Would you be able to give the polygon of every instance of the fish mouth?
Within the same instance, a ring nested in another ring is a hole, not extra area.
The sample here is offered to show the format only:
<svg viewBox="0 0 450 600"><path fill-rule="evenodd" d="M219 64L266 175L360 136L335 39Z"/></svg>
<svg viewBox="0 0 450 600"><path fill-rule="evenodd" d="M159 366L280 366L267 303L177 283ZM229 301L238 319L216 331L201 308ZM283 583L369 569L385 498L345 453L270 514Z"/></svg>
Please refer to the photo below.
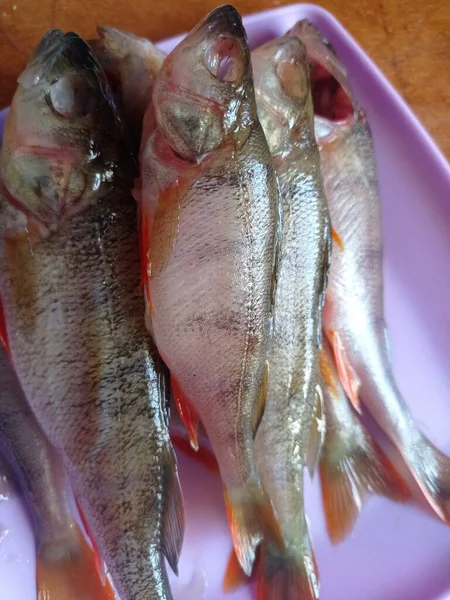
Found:
<svg viewBox="0 0 450 600"><path fill-rule="evenodd" d="M240 40L246 41L247 39L246 33L242 23L241 17L237 10L232 5L223 5L214 10L208 15L203 20L199 25L209 36L215 36L228 35Z"/></svg>
<svg viewBox="0 0 450 600"><path fill-rule="evenodd" d="M19 84L25 88L29 88L38 83L41 79L45 77L50 80L57 77L69 68L78 68L81 70L87 70L98 69L98 65L91 49L87 43L77 34L73 32L65 33L58 29L53 29L46 34L42 39L35 50L26 68L17 80Z"/></svg>

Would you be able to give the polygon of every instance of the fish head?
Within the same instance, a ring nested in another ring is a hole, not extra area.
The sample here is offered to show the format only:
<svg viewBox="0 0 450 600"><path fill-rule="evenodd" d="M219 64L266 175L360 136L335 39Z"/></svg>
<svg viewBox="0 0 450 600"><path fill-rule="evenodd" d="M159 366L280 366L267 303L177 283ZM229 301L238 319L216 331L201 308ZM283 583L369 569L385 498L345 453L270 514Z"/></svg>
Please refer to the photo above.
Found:
<svg viewBox="0 0 450 600"><path fill-rule="evenodd" d="M77 214L109 193L119 171L120 155L123 150L123 128L116 110L103 72L88 45L76 34L52 30L42 39L25 70L18 79L18 86L5 127L2 154L2 170L4 183L12 199L21 210L52 232L59 224Z"/></svg>
<svg viewBox="0 0 450 600"><path fill-rule="evenodd" d="M306 118L312 121L312 106L309 70L305 47L297 38L290 36L283 36L267 43L256 50L252 54L256 95L258 107L258 115L264 130L272 155L279 155L290 145L289 140L299 134L300 123Z"/></svg>
<svg viewBox="0 0 450 600"><path fill-rule="evenodd" d="M153 95L153 109L159 130L163 132L171 148L179 155L186 160L199 162L204 156L230 140L239 151L247 139L256 116L256 108L253 89L250 56L245 33L239 14L232 6L222 6L211 13L197 25L166 59L157 80Z"/></svg>
<svg viewBox="0 0 450 600"><path fill-rule="evenodd" d="M296 23L287 34L299 38L305 46L311 69L311 78L315 112L338 121L350 117L358 117L362 112L354 95L348 79L346 69L336 54L335 48L316 25L308 20L304 19Z"/></svg>

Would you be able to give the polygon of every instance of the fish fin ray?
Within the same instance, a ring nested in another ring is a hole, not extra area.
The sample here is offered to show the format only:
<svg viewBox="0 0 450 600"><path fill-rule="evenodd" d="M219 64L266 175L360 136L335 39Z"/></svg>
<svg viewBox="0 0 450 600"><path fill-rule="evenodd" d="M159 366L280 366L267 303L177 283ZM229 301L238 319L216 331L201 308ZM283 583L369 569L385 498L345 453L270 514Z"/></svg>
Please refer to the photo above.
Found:
<svg viewBox="0 0 450 600"><path fill-rule="evenodd" d="M171 433L171 439L174 446L182 452L203 466L216 475L220 475L220 471L217 460L213 452L203 446L199 446L198 451L194 450L191 444L183 435L176 433Z"/></svg>
<svg viewBox="0 0 450 600"><path fill-rule="evenodd" d="M357 412L361 414L361 408L359 398L360 381L354 369L348 360L345 353L341 338L339 333L331 330L329 332L330 340L337 369L340 381L345 392L351 403Z"/></svg>
<svg viewBox="0 0 450 600"><path fill-rule="evenodd" d="M398 472L388 457L377 443L371 439L361 424L356 424L361 443L351 452L347 452L338 457L333 456L333 450L326 445L320 461L320 474L324 509L329 537L333 544L341 542L349 535L357 520L367 495L381 495L398 502L405 502L410 498L411 493L406 482Z"/></svg>
<svg viewBox="0 0 450 600"><path fill-rule="evenodd" d="M257 401L254 407L252 424L253 438L255 438L260 424L262 420L265 410L267 398L268 391L269 369L269 365L267 361L266 361L263 368L263 372Z"/></svg>
<svg viewBox="0 0 450 600"><path fill-rule="evenodd" d="M295 559L284 553L280 553L268 544L261 549L259 566L257 574L257 600L319 600L319 580L316 561L312 549L305 550L301 558Z"/></svg>
<svg viewBox="0 0 450 600"><path fill-rule="evenodd" d="M179 479L177 463L175 454L171 445L168 444L166 450L167 455L165 460L166 470L166 479L165 492L166 504L164 508L162 531L162 550L170 566L175 574L178 574L178 563L182 548L184 536L185 523L184 506L182 491Z"/></svg>
<svg viewBox="0 0 450 600"><path fill-rule="evenodd" d="M450 526L450 458L442 452L436 447L422 434L422 442L418 446L416 468L410 467L412 473L427 500L440 519Z"/></svg>
<svg viewBox="0 0 450 600"><path fill-rule="evenodd" d="M224 578L223 585L223 589L224 593L229 593L237 590L242 587L248 582L248 578L242 569L235 552L232 550L228 561Z"/></svg>
<svg viewBox="0 0 450 600"><path fill-rule="evenodd" d="M103 584L100 579L93 550L89 546L81 530L75 525L78 539L76 544L62 544L54 541L46 542L39 553L37 559L36 575L38 600L70 600L74 598L83 598L83 600L115 600L116 596L110 583L107 578Z"/></svg>
<svg viewBox="0 0 450 600"><path fill-rule="evenodd" d="M256 555L256 550L264 536L280 545L284 544L278 522L273 508L269 500L262 490L257 487L248 486L244 489L230 490L224 489L224 495L228 518L237 559L243 571L247 576L251 575Z"/></svg>
<svg viewBox="0 0 450 600"><path fill-rule="evenodd" d="M171 386L172 396L181 420L185 426L189 436L191 446L196 452L199 448L198 435L200 420L190 401L183 392L180 385L174 375L171 375Z"/></svg>
<svg viewBox="0 0 450 600"><path fill-rule="evenodd" d="M332 239L336 244L341 251L345 250L344 249L344 244L341 238L336 230L332 227L331 231Z"/></svg>

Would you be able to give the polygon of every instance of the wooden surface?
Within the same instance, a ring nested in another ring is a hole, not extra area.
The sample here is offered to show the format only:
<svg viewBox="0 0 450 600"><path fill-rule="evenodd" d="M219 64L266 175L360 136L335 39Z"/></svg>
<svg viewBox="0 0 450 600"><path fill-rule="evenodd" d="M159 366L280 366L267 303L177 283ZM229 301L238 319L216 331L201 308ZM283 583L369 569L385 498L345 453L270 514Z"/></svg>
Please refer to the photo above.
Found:
<svg viewBox="0 0 450 600"><path fill-rule="evenodd" d="M450 0L322 0L319 4L331 11L358 41L403 95L449 158L450 156ZM129 30L150 38L154 41L188 30L207 12L222 2L215 0L0 0L0 107L8 105L14 91L16 78L24 66L33 48L46 30L53 27L75 31L87 37L94 37L96 24L107 24ZM243 14L287 4L290 0L235 0L234 5Z"/></svg>

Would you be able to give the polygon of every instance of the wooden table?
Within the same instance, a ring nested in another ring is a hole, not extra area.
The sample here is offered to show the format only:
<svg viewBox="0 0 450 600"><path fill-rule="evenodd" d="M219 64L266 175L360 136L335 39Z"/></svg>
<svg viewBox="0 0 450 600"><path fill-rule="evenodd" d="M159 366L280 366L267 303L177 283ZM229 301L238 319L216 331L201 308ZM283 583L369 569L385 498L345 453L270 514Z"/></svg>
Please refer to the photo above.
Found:
<svg viewBox="0 0 450 600"><path fill-rule="evenodd" d="M449 158L450 155L450 0L321 0L320 4L332 12L354 36L403 95ZM85 36L94 37L96 24L107 24L129 30L155 40L188 30L207 12L219 4L216 0L75 0L0 0L0 107L8 105L14 91L16 78L23 68L33 48L47 28L57 27L66 30L75 30ZM244 14L289 3L289 0L234 0L235 7Z"/></svg>

